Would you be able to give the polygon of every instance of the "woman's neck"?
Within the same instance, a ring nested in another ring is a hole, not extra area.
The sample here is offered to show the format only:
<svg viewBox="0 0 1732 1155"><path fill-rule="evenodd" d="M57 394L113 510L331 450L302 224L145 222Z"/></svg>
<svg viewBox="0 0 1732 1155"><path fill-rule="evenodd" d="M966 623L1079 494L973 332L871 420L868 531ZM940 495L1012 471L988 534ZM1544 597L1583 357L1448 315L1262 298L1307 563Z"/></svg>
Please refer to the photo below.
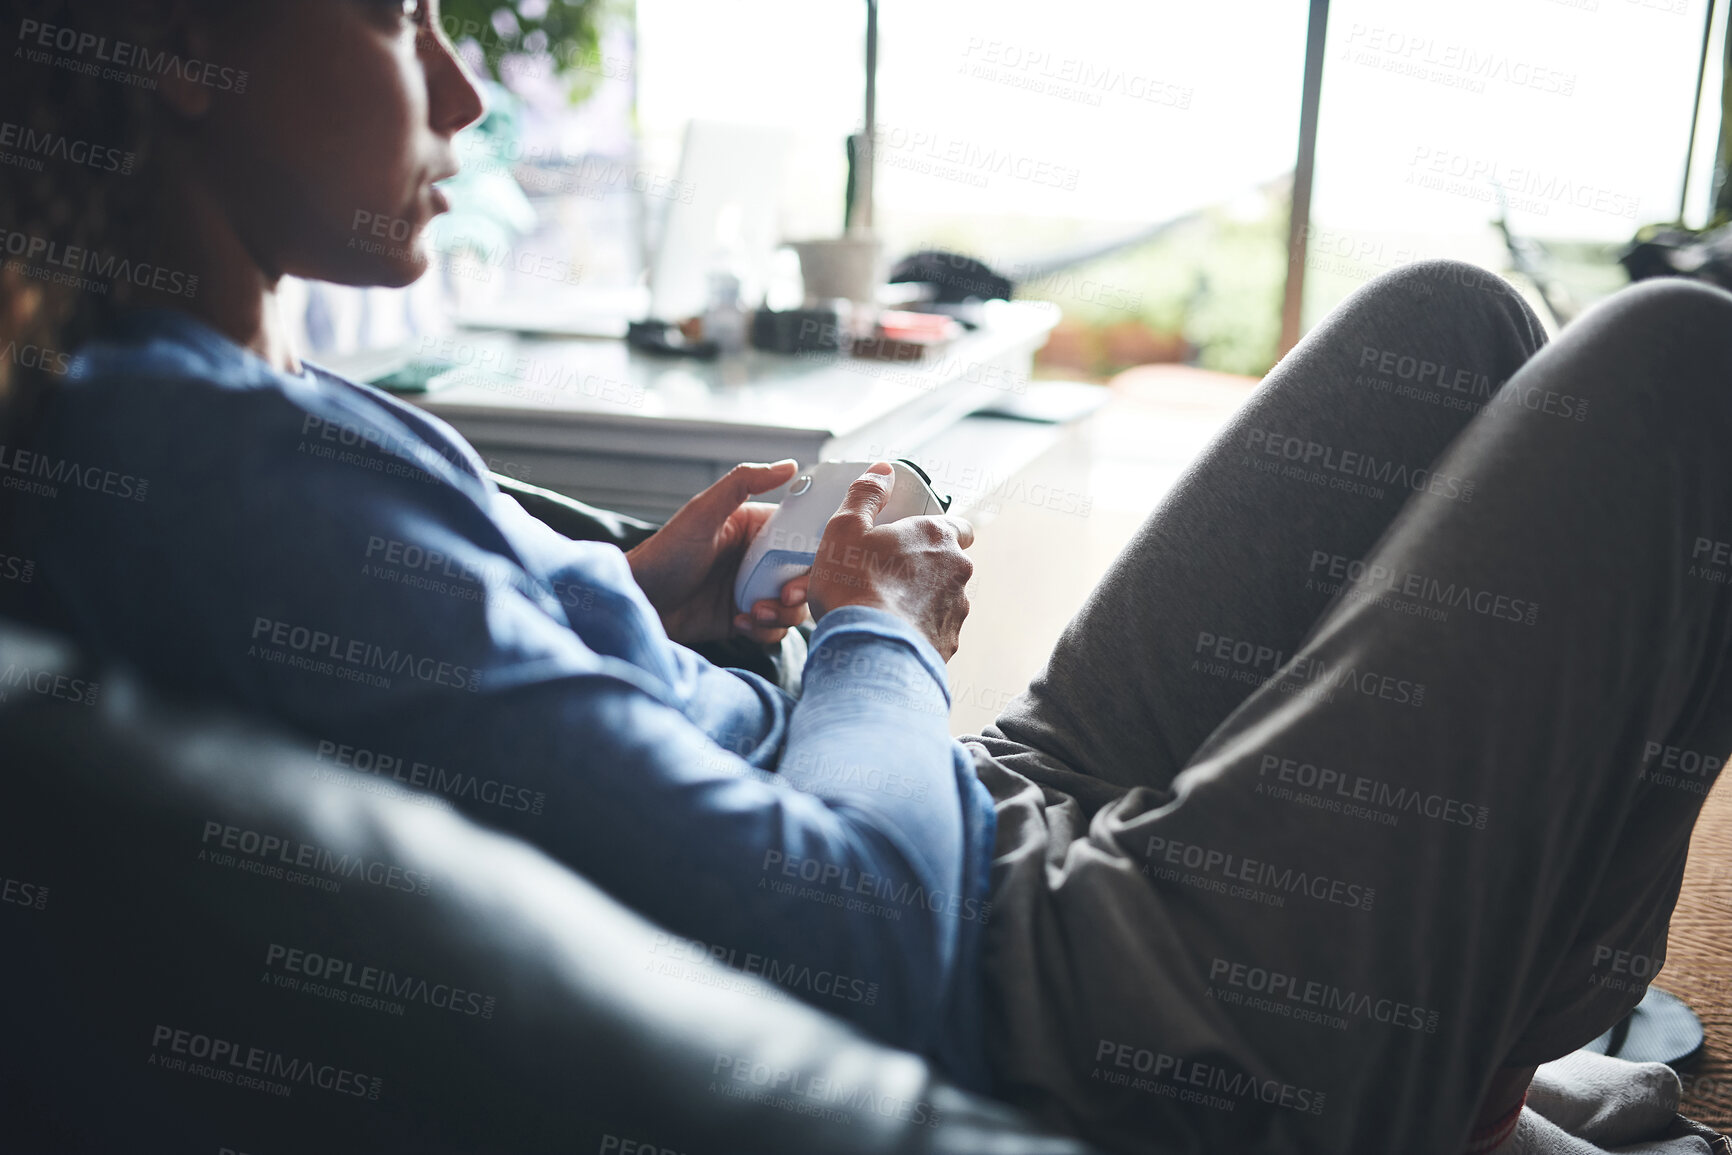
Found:
<svg viewBox="0 0 1732 1155"><path fill-rule="evenodd" d="M164 270L163 284L186 286L180 295L143 287L128 302L141 307L168 307L190 314L280 371L298 375L301 365L279 307L280 274L261 267L207 188L196 179L170 179L164 183L146 229L139 232L150 240L137 259L149 260Z"/></svg>

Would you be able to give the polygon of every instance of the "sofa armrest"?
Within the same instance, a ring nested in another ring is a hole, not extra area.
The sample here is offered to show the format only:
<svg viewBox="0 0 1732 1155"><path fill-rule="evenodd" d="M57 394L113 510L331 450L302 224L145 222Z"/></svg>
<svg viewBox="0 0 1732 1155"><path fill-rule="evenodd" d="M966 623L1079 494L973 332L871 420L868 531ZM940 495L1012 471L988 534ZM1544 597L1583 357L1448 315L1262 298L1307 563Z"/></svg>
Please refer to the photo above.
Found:
<svg viewBox="0 0 1732 1155"><path fill-rule="evenodd" d="M654 533L659 526L652 522L593 506L548 489L531 485L494 471L490 476L501 491L513 497L532 515L565 536L578 540L609 541L624 549L630 549Z"/></svg>
<svg viewBox="0 0 1732 1155"><path fill-rule="evenodd" d="M0 705L7 770L0 813L0 990L0 1116L8 1149L60 1152L143 1150L286 1152L662 1152L770 1155L1088 1155L1080 1142L1038 1132L1016 1111L949 1086L918 1056L884 1047L759 978L726 968L668 935L531 846L462 817L441 799L317 760L304 743L166 705L123 676L104 671L95 705L22 692ZM0 622L0 658L79 681L87 675Z"/></svg>

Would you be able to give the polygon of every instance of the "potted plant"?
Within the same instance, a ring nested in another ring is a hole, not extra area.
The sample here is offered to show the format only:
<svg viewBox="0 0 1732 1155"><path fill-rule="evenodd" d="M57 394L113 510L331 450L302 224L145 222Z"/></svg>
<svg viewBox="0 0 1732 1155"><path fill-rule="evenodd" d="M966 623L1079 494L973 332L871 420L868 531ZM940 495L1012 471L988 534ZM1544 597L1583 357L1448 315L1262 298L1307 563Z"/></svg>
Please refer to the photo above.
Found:
<svg viewBox="0 0 1732 1155"><path fill-rule="evenodd" d="M446 34L465 51L466 58L495 82L508 83L514 69L533 69L559 77L574 103L587 97L600 77L617 74L608 69L627 70L629 63L609 60L600 51L600 34L603 17L627 10L622 0L444 0L439 20Z"/></svg>

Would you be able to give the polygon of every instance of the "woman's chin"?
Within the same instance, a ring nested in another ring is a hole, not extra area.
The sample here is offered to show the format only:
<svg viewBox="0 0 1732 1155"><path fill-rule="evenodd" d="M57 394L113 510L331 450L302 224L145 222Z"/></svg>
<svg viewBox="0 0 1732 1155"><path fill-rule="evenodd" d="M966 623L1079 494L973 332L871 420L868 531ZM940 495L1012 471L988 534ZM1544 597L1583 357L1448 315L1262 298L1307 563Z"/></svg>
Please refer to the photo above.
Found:
<svg viewBox="0 0 1732 1155"><path fill-rule="evenodd" d="M361 261L346 261L341 269L334 269L322 275L313 273L307 278L354 287L402 288L414 283L427 272L431 264L428 254L417 247L384 255L377 255Z"/></svg>
<svg viewBox="0 0 1732 1155"><path fill-rule="evenodd" d="M431 263L426 254L418 253L413 257L400 260L383 267L378 279L373 283L380 287L393 288L405 287L420 279L428 270Z"/></svg>

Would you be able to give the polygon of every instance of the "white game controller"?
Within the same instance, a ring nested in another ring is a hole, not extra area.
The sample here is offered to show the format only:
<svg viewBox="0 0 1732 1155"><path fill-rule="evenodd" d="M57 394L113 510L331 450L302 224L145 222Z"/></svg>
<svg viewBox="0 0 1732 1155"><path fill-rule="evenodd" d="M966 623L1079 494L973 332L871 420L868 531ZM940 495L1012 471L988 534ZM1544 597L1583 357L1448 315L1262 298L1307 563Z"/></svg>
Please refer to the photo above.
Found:
<svg viewBox="0 0 1732 1155"><path fill-rule="evenodd" d="M749 613L756 601L779 598L783 584L811 570L828 520L837 512L851 483L860 478L873 462L833 462L822 462L798 474L789 485L788 494L748 546L735 581L735 602L740 612ZM882 525L909 517L947 512L953 499L935 493L927 474L911 461L894 460L895 480L891 495L874 521Z"/></svg>

